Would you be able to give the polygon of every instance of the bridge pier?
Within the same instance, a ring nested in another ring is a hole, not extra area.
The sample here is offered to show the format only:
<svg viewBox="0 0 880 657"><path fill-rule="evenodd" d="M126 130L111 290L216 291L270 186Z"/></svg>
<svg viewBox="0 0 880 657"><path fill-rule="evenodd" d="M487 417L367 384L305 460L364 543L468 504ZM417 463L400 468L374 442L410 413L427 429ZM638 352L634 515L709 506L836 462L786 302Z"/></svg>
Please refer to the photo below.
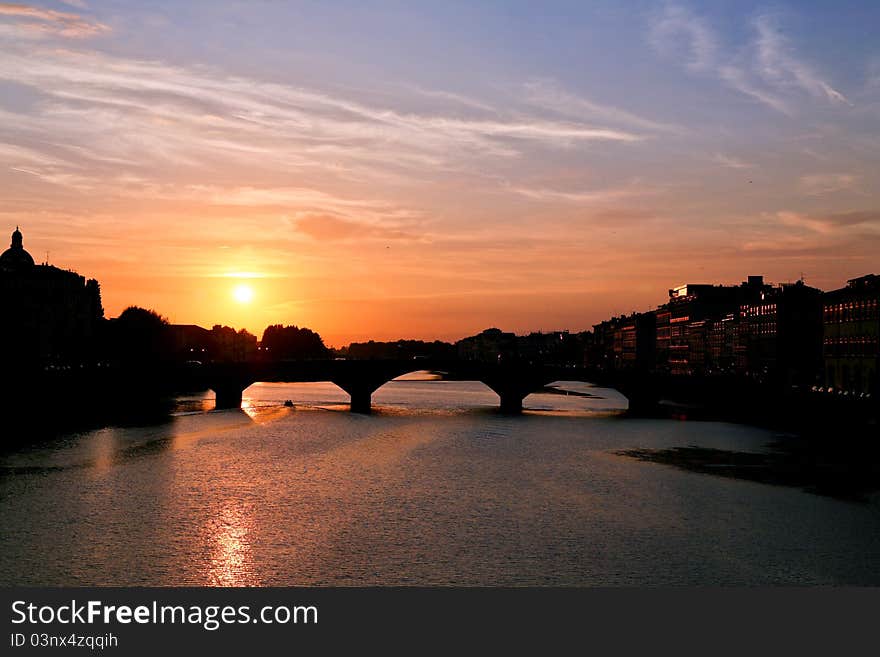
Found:
<svg viewBox="0 0 880 657"><path fill-rule="evenodd" d="M660 393L655 381L647 377L638 378L634 377L632 379L617 385L618 390L628 399L627 415L637 417L648 417L656 415L659 409Z"/></svg>
<svg viewBox="0 0 880 657"><path fill-rule="evenodd" d="M379 387L387 381L383 380L377 383L371 380L343 380L345 381L333 380L334 383L350 395L350 408L351 412L363 414L370 414L372 409L371 406L371 397L373 392Z"/></svg>
<svg viewBox="0 0 880 657"><path fill-rule="evenodd" d="M243 389L236 385L231 386L219 386L214 388L216 398L215 405L215 409L227 409L240 408L242 403L242 397Z"/></svg>
<svg viewBox="0 0 880 657"><path fill-rule="evenodd" d="M507 392L498 393L500 398L500 412L508 414L521 414L523 409L523 400L526 395L522 395L519 391L509 391Z"/></svg>
<svg viewBox="0 0 880 657"><path fill-rule="evenodd" d="M351 412L363 414L371 414L371 397L372 391L358 388L349 393L351 397L350 404L350 408Z"/></svg>
<svg viewBox="0 0 880 657"><path fill-rule="evenodd" d="M241 363L220 363L210 366L209 370L199 373L199 377L204 384L215 393L215 409L229 409L240 408L242 403L243 391L258 379L251 364Z"/></svg>
<svg viewBox="0 0 880 657"><path fill-rule="evenodd" d="M500 377L482 381L500 397L500 412L510 414L522 414L524 398L533 391L541 387L542 382L531 378L528 372L512 370L503 372Z"/></svg>

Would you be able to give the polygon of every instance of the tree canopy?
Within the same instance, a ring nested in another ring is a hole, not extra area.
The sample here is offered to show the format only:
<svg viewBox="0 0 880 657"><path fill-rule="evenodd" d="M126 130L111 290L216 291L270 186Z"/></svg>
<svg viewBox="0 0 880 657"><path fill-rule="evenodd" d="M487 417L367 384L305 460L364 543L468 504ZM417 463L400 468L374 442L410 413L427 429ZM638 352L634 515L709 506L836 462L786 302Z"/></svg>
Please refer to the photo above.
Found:
<svg viewBox="0 0 880 657"><path fill-rule="evenodd" d="M169 359L172 351L170 337L167 328L169 324L167 319L155 311L135 306L129 306L117 318L109 322L107 328L107 345L113 358L125 362L154 363Z"/></svg>
<svg viewBox="0 0 880 657"><path fill-rule="evenodd" d="M325 358L330 354L330 350L326 347L320 335L308 328L276 324L267 327L263 332L261 347L266 356L274 360L295 359Z"/></svg>

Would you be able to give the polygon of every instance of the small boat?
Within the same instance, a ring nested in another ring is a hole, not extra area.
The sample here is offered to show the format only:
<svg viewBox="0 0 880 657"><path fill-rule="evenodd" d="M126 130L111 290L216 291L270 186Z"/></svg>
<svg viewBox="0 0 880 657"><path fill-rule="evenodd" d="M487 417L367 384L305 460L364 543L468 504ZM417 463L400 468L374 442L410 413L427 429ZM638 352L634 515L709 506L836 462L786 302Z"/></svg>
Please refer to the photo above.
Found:
<svg viewBox="0 0 880 657"><path fill-rule="evenodd" d="M293 407L294 405L292 401L292 400L287 399L289 400L285 400L283 405L286 407Z"/></svg>

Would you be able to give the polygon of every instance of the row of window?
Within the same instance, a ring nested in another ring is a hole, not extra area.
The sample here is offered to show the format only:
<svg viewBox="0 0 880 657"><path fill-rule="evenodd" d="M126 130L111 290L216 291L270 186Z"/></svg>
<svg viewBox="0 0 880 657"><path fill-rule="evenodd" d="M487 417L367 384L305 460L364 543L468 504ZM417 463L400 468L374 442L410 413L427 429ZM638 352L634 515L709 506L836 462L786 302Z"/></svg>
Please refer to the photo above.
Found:
<svg viewBox="0 0 880 657"><path fill-rule="evenodd" d="M878 341L877 337L867 336L857 336L855 337L828 337L824 338L823 351L826 357L844 357L848 356L861 357L877 357L878 353Z"/></svg>
<svg viewBox="0 0 880 657"><path fill-rule="evenodd" d="M873 336L863 335L861 336L826 336L823 341L824 345L841 344L863 344L878 345L878 336Z"/></svg>
<svg viewBox="0 0 880 657"><path fill-rule="evenodd" d="M777 304L767 304L755 306L743 306L741 312L741 316L750 317L769 315L774 315L777 311Z"/></svg>
<svg viewBox="0 0 880 657"><path fill-rule="evenodd" d="M858 300L828 305L824 307L823 317L826 323L833 323L854 321L877 320L880 316L877 299L862 299Z"/></svg>

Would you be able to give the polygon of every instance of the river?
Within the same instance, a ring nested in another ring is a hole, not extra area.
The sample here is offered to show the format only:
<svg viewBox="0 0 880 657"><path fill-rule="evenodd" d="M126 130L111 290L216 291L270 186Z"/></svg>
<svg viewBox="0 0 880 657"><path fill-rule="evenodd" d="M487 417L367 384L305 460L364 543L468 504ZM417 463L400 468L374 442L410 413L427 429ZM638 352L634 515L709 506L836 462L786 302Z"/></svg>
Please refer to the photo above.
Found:
<svg viewBox="0 0 880 657"><path fill-rule="evenodd" d="M211 411L208 396L181 398L176 415L146 426L107 427L58 436L0 453L0 583L20 585L686 585L880 585L880 498L855 501L822 496L796 488L700 473L621 455L620 450L694 446L759 454L778 437L770 430L726 423L624 418L617 413L627 404L615 391L564 383L566 389L596 397L545 393L528 396L522 417L497 413L497 397L480 383L406 380L388 383L374 395L376 412L368 417L347 412L345 394L331 384L256 384L247 390L242 411Z"/></svg>

